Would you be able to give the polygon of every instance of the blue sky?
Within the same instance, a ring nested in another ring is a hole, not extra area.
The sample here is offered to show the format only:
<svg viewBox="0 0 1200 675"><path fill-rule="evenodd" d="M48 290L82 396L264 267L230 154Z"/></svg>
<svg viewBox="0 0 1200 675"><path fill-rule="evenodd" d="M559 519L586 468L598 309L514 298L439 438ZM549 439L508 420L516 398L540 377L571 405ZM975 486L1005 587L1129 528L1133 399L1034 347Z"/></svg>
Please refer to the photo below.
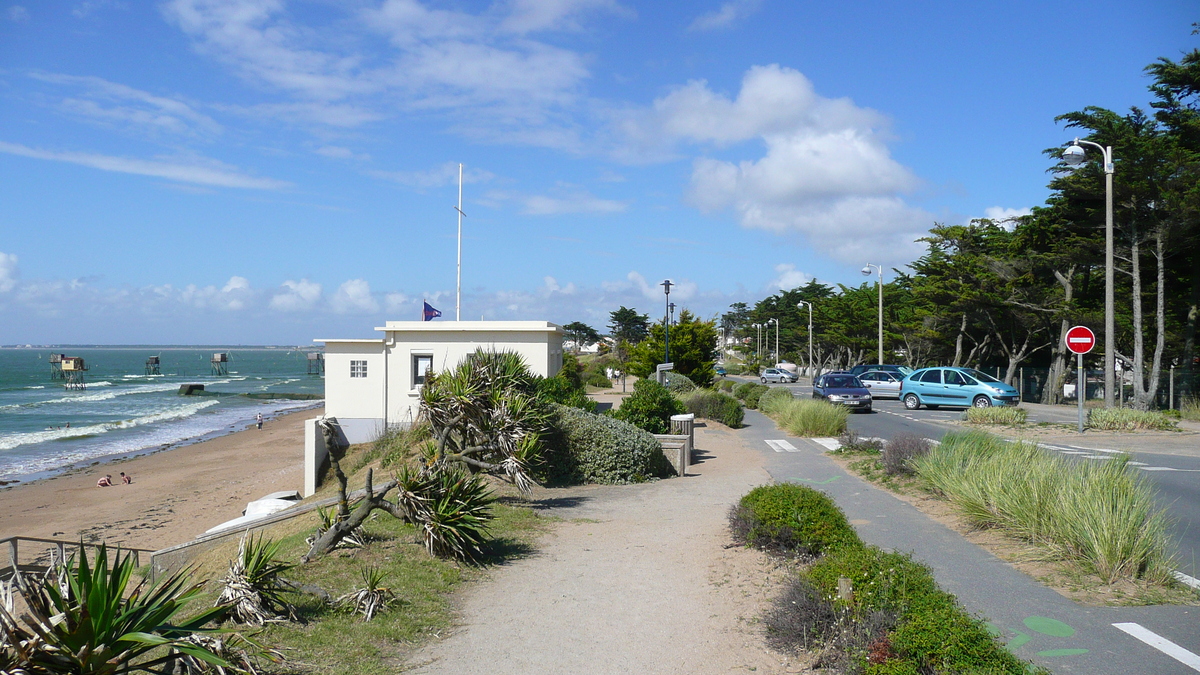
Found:
<svg viewBox="0 0 1200 675"><path fill-rule="evenodd" d="M858 285L864 262L900 267L921 253L916 239L935 224L1018 213L1045 200L1048 163L1040 151L1071 139L1053 117L1092 104L1123 111L1148 102L1144 65L1195 47L1189 2L790 2L763 0L640 3L620 0L498 0L494 2L394 0L97 0L0 2L0 343L305 343L317 337L364 337L386 319L417 319L423 298L454 318L457 164L464 163L463 319L581 320L600 328L619 304L661 316L663 278L678 283L671 299L705 316L811 279Z"/></svg>

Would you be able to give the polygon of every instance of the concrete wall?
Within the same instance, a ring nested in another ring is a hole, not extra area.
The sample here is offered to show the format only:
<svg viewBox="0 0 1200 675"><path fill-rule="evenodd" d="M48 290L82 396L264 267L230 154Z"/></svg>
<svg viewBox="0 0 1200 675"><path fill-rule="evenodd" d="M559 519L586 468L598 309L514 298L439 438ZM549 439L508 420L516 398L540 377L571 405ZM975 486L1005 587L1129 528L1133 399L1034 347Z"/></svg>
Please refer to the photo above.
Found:
<svg viewBox="0 0 1200 675"><path fill-rule="evenodd" d="M384 350L383 339L332 341L326 343L325 352L326 373L325 380L326 415L343 419L382 419L386 416L384 406L388 364ZM366 377L350 377L352 361L367 361Z"/></svg>

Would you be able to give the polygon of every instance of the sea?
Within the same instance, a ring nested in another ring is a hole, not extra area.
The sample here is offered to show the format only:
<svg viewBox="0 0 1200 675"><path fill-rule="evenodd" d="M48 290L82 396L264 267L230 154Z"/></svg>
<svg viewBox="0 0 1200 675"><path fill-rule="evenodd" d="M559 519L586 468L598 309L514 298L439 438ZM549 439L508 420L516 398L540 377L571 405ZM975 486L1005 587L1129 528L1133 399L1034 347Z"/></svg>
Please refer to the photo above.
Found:
<svg viewBox="0 0 1200 675"><path fill-rule="evenodd" d="M258 412L266 418L322 405L324 381L322 376L307 374L308 358L304 349L284 347L178 347L156 346L118 347L63 347L41 348L0 348L0 486L42 478L84 465L168 449L244 429L252 425ZM86 368L83 389L68 389L62 380L52 378L51 353L83 358ZM178 393L184 384L204 384L205 396L185 396ZM214 372L211 362L215 353L228 354L224 372ZM159 358L159 374L148 374L147 360Z"/></svg>

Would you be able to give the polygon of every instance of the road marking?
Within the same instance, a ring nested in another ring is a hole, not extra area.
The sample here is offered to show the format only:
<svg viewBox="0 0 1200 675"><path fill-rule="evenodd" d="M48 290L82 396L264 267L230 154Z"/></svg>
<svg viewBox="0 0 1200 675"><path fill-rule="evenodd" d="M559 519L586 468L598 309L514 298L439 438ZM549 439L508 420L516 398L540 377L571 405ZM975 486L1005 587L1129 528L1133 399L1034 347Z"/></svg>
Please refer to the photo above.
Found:
<svg viewBox="0 0 1200 675"><path fill-rule="evenodd" d="M811 440L831 451L837 451L841 446L840 441L836 438L827 438L829 437L822 438L812 438Z"/></svg>
<svg viewBox="0 0 1200 675"><path fill-rule="evenodd" d="M1196 671L1200 672L1200 656L1153 632L1136 623L1113 623L1114 627L1130 635L1155 648Z"/></svg>
<svg viewBox="0 0 1200 675"><path fill-rule="evenodd" d="M1198 579L1178 571L1173 571L1172 574L1176 580L1195 589L1200 590L1200 579Z"/></svg>
<svg viewBox="0 0 1200 675"><path fill-rule="evenodd" d="M785 440L766 440L765 443L777 452L799 452L799 450L789 442Z"/></svg>

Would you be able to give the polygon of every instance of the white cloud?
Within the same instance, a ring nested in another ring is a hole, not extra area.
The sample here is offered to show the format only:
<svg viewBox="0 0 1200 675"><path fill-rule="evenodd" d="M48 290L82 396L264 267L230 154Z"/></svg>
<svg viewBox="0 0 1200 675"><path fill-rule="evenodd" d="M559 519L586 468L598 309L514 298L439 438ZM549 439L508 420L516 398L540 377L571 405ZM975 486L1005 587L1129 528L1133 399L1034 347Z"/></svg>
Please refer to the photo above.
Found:
<svg viewBox="0 0 1200 675"><path fill-rule="evenodd" d="M378 313L380 304L372 297L369 284L365 279L353 279L345 282L340 286L329 302L336 313Z"/></svg>
<svg viewBox="0 0 1200 675"><path fill-rule="evenodd" d="M566 295L574 295L578 290L573 282L569 282L565 287L561 286L555 278L551 276L546 276L543 280L544 284L542 289L544 294L549 295L555 293Z"/></svg>
<svg viewBox="0 0 1200 675"><path fill-rule="evenodd" d="M69 113L103 124L117 124L138 131L184 134L216 135L223 131L222 126L210 117L199 112L192 106L177 99L157 95L97 77L34 72L29 77L45 82L80 89L82 98L68 96L60 104L60 108Z"/></svg>
<svg viewBox="0 0 1200 675"><path fill-rule="evenodd" d="M580 20L583 14L598 12L612 13L626 17L636 16L634 11L611 0L510 0L508 4L509 14L500 24L500 30L522 33L550 30L582 31Z"/></svg>
<svg viewBox="0 0 1200 675"><path fill-rule="evenodd" d="M717 9L698 16L689 26L690 31L708 31L726 29L731 27L737 22L757 12L761 5L761 0L730 0Z"/></svg>
<svg viewBox="0 0 1200 675"><path fill-rule="evenodd" d="M1031 208L1009 208L994 206L985 209L984 217L988 219L1000 222L1018 218L1032 214Z"/></svg>
<svg viewBox="0 0 1200 675"><path fill-rule="evenodd" d="M9 19L14 22L21 23L27 22L30 17L28 10L24 7L19 5L13 5L7 8L6 14Z"/></svg>
<svg viewBox="0 0 1200 675"><path fill-rule="evenodd" d="M18 257L14 254L8 254L0 251L0 293L6 293L12 290L16 285L19 278Z"/></svg>
<svg viewBox="0 0 1200 675"><path fill-rule="evenodd" d="M164 158L149 160L74 152L48 151L0 141L0 152L38 159L67 162L107 171L155 177L195 184L248 189L280 189L290 186L287 182L266 178L258 178L241 173L234 167L211 159L195 157L183 158Z"/></svg>
<svg viewBox="0 0 1200 675"><path fill-rule="evenodd" d="M770 292L790 290L804 285L811 281L814 277L796 269L793 264L779 264L774 267L777 276L767 284L766 290Z"/></svg>
<svg viewBox="0 0 1200 675"><path fill-rule="evenodd" d="M400 292L393 292L385 295L385 305L386 311L390 314L397 314L403 310L412 309L415 300Z"/></svg>
<svg viewBox="0 0 1200 675"><path fill-rule="evenodd" d="M190 283L177 293L180 303L202 309L209 308L231 311L245 310L256 294L245 277L232 276L221 290L212 285L200 287ZM156 293L165 298L174 297L174 289L169 285L153 288Z"/></svg>
<svg viewBox="0 0 1200 675"><path fill-rule="evenodd" d="M283 289L275 294L270 301L269 305L271 309L286 312L295 312L311 310L315 307L321 296L322 288L320 284L301 279L300 281L287 280L281 284Z"/></svg>
<svg viewBox="0 0 1200 675"><path fill-rule="evenodd" d="M454 162L446 162L439 166L423 171L367 171L368 175L378 178L421 189L428 189L458 184L458 164ZM486 170L473 167L464 167L462 176L464 184L489 182L495 178L494 174Z"/></svg>
<svg viewBox="0 0 1200 675"><path fill-rule="evenodd" d="M327 145L315 149L316 154L326 157L336 159L353 159L363 161L370 161L370 155L365 153L356 153L350 149L345 147Z"/></svg>
<svg viewBox="0 0 1200 675"><path fill-rule="evenodd" d="M528 195L495 190L489 191L477 202L496 209L506 202L514 202L519 204L521 213L527 215L550 216L569 214L607 214L624 212L628 206L627 202L598 198L580 186L559 182L550 195Z"/></svg>
<svg viewBox="0 0 1200 675"><path fill-rule="evenodd" d="M626 151L646 157L667 156L681 143L723 147L755 139L766 148L760 157L735 162L703 157L694 159L689 201L704 212L732 211L744 227L799 234L822 253L856 264L864 254L888 263L904 263L920 252L913 240L923 235L934 220L930 214L907 205L899 195L917 188L920 182L909 169L892 159L887 147L888 120L877 112L854 105L849 99L827 99L816 94L811 82L798 71L774 65L753 67L746 73L736 99L715 92L703 81L690 83L655 101L649 109L625 114L618 127L629 143Z"/></svg>

